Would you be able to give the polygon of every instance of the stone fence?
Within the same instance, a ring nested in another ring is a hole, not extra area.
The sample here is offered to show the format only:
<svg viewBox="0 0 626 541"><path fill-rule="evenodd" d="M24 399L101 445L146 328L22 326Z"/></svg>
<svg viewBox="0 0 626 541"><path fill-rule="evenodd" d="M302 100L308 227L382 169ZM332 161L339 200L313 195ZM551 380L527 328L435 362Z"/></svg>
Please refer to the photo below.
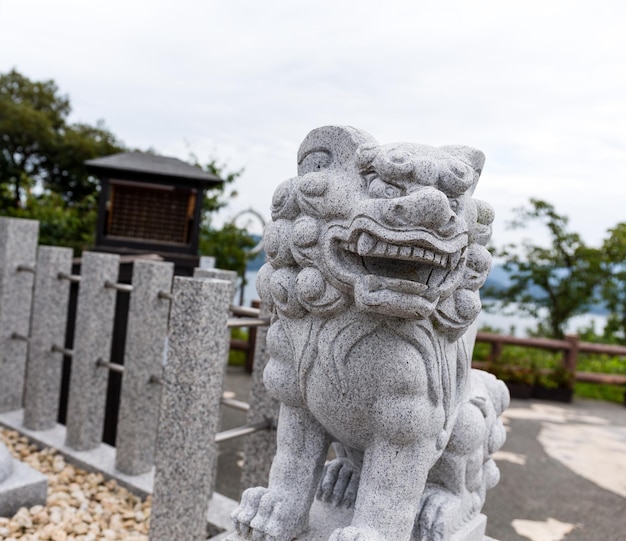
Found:
<svg viewBox="0 0 626 541"><path fill-rule="evenodd" d="M243 487L266 483L274 447L277 404L264 393L261 376L267 358L265 340L267 319L260 319L258 311L231 306L234 290L234 272L197 269L194 277L173 277L173 264L140 259L134 262L132 284L118 284L119 256L114 254L83 252L80 275L72 275L72 252L69 248L38 246L38 222L0 217L0 424L19 431L37 443L58 449L68 460L92 471L99 471L140 495L153 494L150 540L205 539L207 520L222 529L231 527L227 516L236 503L214 492L218 442L248 434L242 482ZM231 326L260 326L256 344L251 405L223 398L223 380L228 354ZM123 374L115 447L102 443L107 381L111 371ZM109 361L117 290L131 294L123 365ZM248 410L248 426L219 433L222 405ZM66 426L57 423L61 381L63 356L71 358ZM79 283L73 346L65 346L70 283Z"/></svg>

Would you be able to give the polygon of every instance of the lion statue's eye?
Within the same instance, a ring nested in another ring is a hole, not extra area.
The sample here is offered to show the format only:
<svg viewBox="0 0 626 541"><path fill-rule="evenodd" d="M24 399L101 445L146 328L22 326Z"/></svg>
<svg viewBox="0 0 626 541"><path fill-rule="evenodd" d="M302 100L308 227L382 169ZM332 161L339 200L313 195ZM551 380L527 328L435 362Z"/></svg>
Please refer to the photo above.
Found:
<svg viewBox="0 0 626 541"><path fill-rule="evenodd" d="M299 175L319 171L328 167L331 162L331 156L329 152L322 150L316 150L318 151L313 151L306 155L299 164L298 171Z"/></svg>
<svg viewBox="0 0 626 541"><path fill-rule="evenodd" d="M376 176L369 183L367 195L372 198L394 198L402 196L403 194L402 190L398 187L383 181L380 177Z"/></svg>

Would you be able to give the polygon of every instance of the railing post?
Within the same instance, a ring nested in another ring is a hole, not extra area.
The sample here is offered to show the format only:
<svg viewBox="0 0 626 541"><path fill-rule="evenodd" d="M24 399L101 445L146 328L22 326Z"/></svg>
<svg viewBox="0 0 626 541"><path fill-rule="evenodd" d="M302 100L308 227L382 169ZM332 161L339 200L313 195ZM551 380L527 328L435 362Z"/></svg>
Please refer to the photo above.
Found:
<svg viewBox="0 0 626 541"><path fill-rule="evenodd" d="M64 345L70 289L70 282L59 278L59 273L70 274L72 264L72 249L48 246L40 246L38 251L31 325L31 332L27 365L24 401L24 427L34 430L52 429L56 424L59 406L63 357L62 353L53 350L52 345Z"/></svg>
<svg viewBox="0 0 626 541"><path fill-rule="evenodd" d="M194 271L194 278L205 279L224 280L230 284L229 295L230 302L232 302L236 291L237 271L212 268L205 269L197 267ZM224 328L224 339L228 345L225 350L223 362L223 375L225 375L229 355L231 332L229 328ZM212 470L206 475L209 475L209 484L212 494L216 483L218 462L215 459ZM218 453L218 445L214 440L210 440L207 452L217 457ZM217 414L218 416L218 423L216 429L218 433L221 429L221 416L219 413L221 409L221 404L218 404ZM223 393L223 386L219 392Z"/></svg>
<svg viewBox="0 0 626 541"><path fill-rule="evenodd" d="M500 361L503 349L503 342L498 340L494 340L491 344L491 350L489 358L489 363L496 363Z"/></svg>
<svg viewBox="0 0 626 541"><path fill-rule="evenodd" d="M247 418L247 424L251 425L268 419L272 420L274 427L277 424L280 402L268 394L263 383L263 371L269 359L269 354L266 342L268 327L259 327L257 331L250 397L250 408ZM276 452L276 430L266 430L252 434L246 438L244 449L244 462L242 470L241 483L242 489L257 486L267 486L271 464ZM262 304L260 318L266 318L270 316L269 312Z"/></svg>
<svg viewBox="0 0 626 541"><path fill-rule="evenodd" d="M108 361L110 357L116 297L116 290L104 286L106 281L117 282L119 267L119 255L111 254L85 252L82 257L81 270L81 280L78 294L73 352L67 413L67 426L66 445L79 451L97 448L101 442L104 423L106 395L109 372L108 368L96 366L99 358Z"/></svg>
<svg viewBox="0 0 626 541"><path fill-rule="evenodd" d="M27 349L27 340L29 335L31 306L34 277L33 271L35 266L39 224L37 221L0 217L0 412L12 411L22 408Z"/></svg>
<svg viewBox="0 0 626 541"><path fill-rule="evenodd" d="M128 316L124 364L116 441L116 469L129 475L138 475L149 471L154 463L154 450L158 420L159 401L161 394L161 385L151 382L151 377L162 375L170 302L159 293L171 291L174 264L170 263L136 260L133 265L132 289Z"/></svg>
<svg viewBox="0 0 626 541"><path fill-rule="evenodd" d="M167 362L164 371L155 459L156 468L149 540L154 541L170 541L174 540L197 541L205 539L207 509L212 489L210 476L217 458L216 454L207 451L213 447L218 425L224 373L224 361L228 348L226 329L232 289L228 281L176 277L174 283Z"/></svg>
<svg viewBox="0 0 626 541"><path fill-rule="evenodd" d="M570 374L574 375L576 371L577 364L580 339L578 335L566 335L564 339L572 346L567 350L565 350L564 354L563 363L565 368Z"/></svg>

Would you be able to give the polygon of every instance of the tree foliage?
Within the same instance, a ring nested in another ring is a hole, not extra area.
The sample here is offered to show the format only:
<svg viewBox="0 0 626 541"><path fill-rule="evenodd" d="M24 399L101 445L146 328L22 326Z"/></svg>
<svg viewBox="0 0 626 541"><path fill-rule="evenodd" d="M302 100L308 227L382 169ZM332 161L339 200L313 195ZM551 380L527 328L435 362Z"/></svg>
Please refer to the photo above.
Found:
<svg viewBox="0 0 626 541"><path fill-rule="evenodd" d="M66 95L62 95L54 81L33 81L13 69L5 74L0 74L0 213L10 216L40 220L40 243L74 247L77 252L93 244L95 230L98 186L96 179L88 174L84 164L85 160L123 151L123 146L101 121L94 126L82 123L70 123L68 119L71 112L70 100Z"/></svg>
<svg viewBox="0 0 626 541"><path fill-rule="evenodd" d="M563 337L567 323L573 316L586 313L594 302L596 293L602 276L600 251L585 244L579 234L568 230L568 218L557 213L553 205L538 199L530 199L530 208L523 207L515 210L516 218L508 225L512 228L523 228L533 223L541 223L547 231L549 243L547 247L541 246L526 238L519 246L509 245L494 254L504 259L504 267L510 274L510 286L490 293L506 305L515 304L518 310L539 320L538 333L557 338Z"/></svg>
<svg viewBox="0 0 626 541"><path fill-rule="evenodd" d="M223 184L207 191L203 204L203 220L200 231L200 244L199 248L200 254L216 257L216 267L224 269L235 270L245 284L245 275L249 254L249 249L254 247L256 243L246 230L238 228L235 224L227 223L220 229L214 227L212 223L212 216L216 211L225 207L232 198L237 196L237 192L232 187L235 180L241 176L243 170L227 172L226 165L220 164L213 158L202 169L225 180ZM197 159L192 154L192 160L197 163Z"/></svg>
<svg viewBox="0 0 626 541"><path fill-rule="evenodd" d="M62 94L54 81L33 81L13 69L10 73L0 74L0 214L40 220L40 243L74 247L77 252L92 245L96 227L98 183L86 170L84 161L124 151L124 146L100 121L94 126L83 123L69 123L71 108L69 97ZM195 156L191 154L190 161L206 171L217 175L224 180L223 184L207 191L203 204L204 211L200 237L200 254L216 256L218 267L237 271L240 276L244 276L247 259L247 250L254 245L254 240L244 231L231 224L219 230L211 225L211 218L214 212L226 206L231 198L237 195L232 183L241 175L242 170L227 173L225 166L212 159L202 167Z"/></svg>
<svg viewBox="0 0 626 541"><path fill-rule="evenodd" d="M59 195L64 206L84 206L92 200L97 191L97 181L87 173L84 164L85 160L115 153L123 150L123 146L101 121L95 126L79 123L71 124L68 120L71 110L69 98L61 94L54 81L32 81L15 70L0 76L0 211L6 211L11 208L27 210L40 200L31 198L27 204L29 194L34 191L40 193L51 192Z"/></svg>
<svg viewBox="0 0 626 541"><path fill-rule="evenodd" d="M603 336L606 341L616 342L626 344L626 223L619 223L613 228L608 230L608 235L603 242L602 251L602 262L604 278L602 282L601 292L602 298L609 312Z"/></svg>
<svg viewBox="0 0 626 541"><path fill-rule="evenodd" d="M39 229L39 244L71 247L77 255L84 250L93 246L97 219L97 195L85 197L79 204L67 205L59 194L52 192L47 192L39 195L28 194L22 206L18 208L11 207L5 212L7 216L37 220L40 222Z"/></svg>

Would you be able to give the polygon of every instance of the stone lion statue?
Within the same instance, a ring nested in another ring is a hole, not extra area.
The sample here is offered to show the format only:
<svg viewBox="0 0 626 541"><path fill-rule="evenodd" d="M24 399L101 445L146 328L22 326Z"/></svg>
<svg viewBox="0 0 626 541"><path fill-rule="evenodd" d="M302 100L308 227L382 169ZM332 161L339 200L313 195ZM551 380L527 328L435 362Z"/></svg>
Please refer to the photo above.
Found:
<svg viewBox="0 0 626 541"><path fill-rule="evenodd" d="M479 516L486 490L496 484L500 475L491 455L504 443L505 431L498 417L509 403L508 392L502 381L470 367L475 331L473 324L481 308L478 290L486 279L492 260L486 248L494 215L488 204L472 198L485 158L480 151L464 146L433 147L406 143L379 145L368 133L351 127L325 126L309 133L298 152L298 176L280 184L273 197L271 222L264 233L267 262L259 272L257 286L263 302L273 311L267 339L270 359L264 373L265 385L281 402L278 430L278 449L270 472L269 487L247 489L233 517L239 536L256 541L289 541L306 531L310 507L315 497L331 505L355 508L351 524L333 531L331 541L410 540L450 540ZM329 447L334 441L335 459L325 465Z"/></svg>

